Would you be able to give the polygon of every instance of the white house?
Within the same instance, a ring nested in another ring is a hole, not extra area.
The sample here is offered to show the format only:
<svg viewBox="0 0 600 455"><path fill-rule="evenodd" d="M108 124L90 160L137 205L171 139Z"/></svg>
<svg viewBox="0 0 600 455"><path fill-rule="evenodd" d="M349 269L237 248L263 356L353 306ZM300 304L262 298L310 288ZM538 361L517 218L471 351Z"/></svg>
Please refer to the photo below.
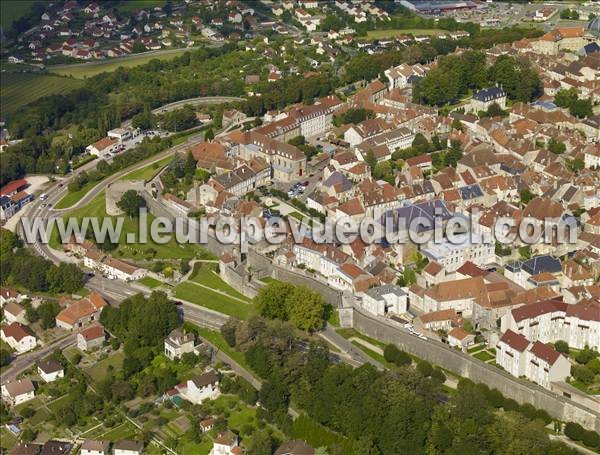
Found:
<svg viewBox="0 0 600 455"><path fill-rule="evenodd" d="M49 360L44 360L38 363L38 373L43 380L47 383L52 382L60 378L64 378L64 367L58 362L54 360L48 359Z"/></svg>
<svg viewBox="0 0 600 455"><path fill-rule="evenodd" d="M400 286L388 284L371 288L362 294L362 299L360 306L370 313L380 316L384 316L388 313L401 314L407 312L407 293L403 291Z"/></svg>
<svg viewBox="0 0 600 455"><path fill-rule="evenodd" d="M536 341L527 352L525 374L528 379L540 385L545 388L550 389L550 382L564 381L570 374L571 365L568 359L558 352L552 346Z"/></svg>
<svg viewBox="0 0 600 455"><path fill-rule="evenodd" d="M83 330L77 334L77 346L80 350L84 351L88 351L100 346L103 344L106 338L105 332L103 326L99 325L95 325L87 328Z"/></svg>
<svg viewBox="0 0 600 455"><path fill-rule="evenodd" d="M462 349L466 349L469 346L473 345L475 341L475 336L466 331L460 327L455 327L448 332L448 344L452 347L458 347Z"/></svg>
<svg viewBox="0 0 600 455"><path fill-rule="evenodd" d="M238 445L238 437L234 433L229 430L224 431L226 432L221 433L214 439L213 443L213 447L208 455L238 455L242 453Z"/></svg>
<svg viewBox="0 0 600 455"><path fill-rule="evenodd" d="M119 145L119 142L116 138L106 137L92 144L85 148L87 152L100 158L105 158L108 154L116 151Z"/></svg>
<svg viewBox="0 0 600 455"><path fill-rule="evenodd" d="M82 444L80 450L80 455L109 455L109 449L110 443L107 441L89 440L85 440Z"/></svg>
<svg viewBox="0 0 600 455"><path fill-rule="evenodd" d="M31 380L27 379L22 379L6 383L1 388L1 394L5 401L12 405L18 405L34 398L35 396L35 388Z"/></svg>
<svg viewBox="0 0 600 455"><path fill-rule="evenodd" d="M445 237L442 242L438 243L433 240L429 242L422 250L427 257L443 266L446 273L452 273L462 266L465 262L469 261L480 266L485 266L495 262L495 247L494 243L490 242L485 243L481 236L471 233L464 234L455 236L455 239L451 242Z"/></svg>
<svg viewBox="0 0 600 455"><path fill-rule="evenodd" d="M496 346L496 363L512 375L516 377L520 377L525 375L526 353L530 344L529 340L521 334L515 332L511 330L506 330L502 336Z"/></svg>
<svg viewBox="0 0 600 455"><path fill-rule="evenodd" d="M115 443L114 446L114 455L141 455L143 451L144 447L143 441L127 440L123 440Z"/></svg>
<svg viewBox="0 0 600 455"><path fill-rule="evenodd" d="M2 327L0 335L2 340L4 341L19 354L27 352L35 348L37 344L37 340L35 335L29 327L18 322L13 322L12 324Z"/></svg>
<svg viewBox="0 0 600 455"><path fill-rule="evenodd" d="M182 397L195 404L199 404L208 399L215 399L220 395L219 380L215 371L210 371L192 379L188 380L185 389L181 391Z"/></svg>
<svg viewBox="0 0 600 455"><path fill-rule="evenodd" d="M101 260L101 269L107 276L124 281L132 281L141 279L147 275L147 270L124 261L108 256Z"/></svg>
<svg viewBox="0 0 600 455"><path fill-rule="evenodd" d="M194 334L190 332L186 333L183 329L177 328L172 331L165 340L164 343L165 355L172 360L179 358L185 353L189 353L194 352L194 348L195 338Z"/></svg>
<svg viewBox="0 0 600 455"><path fill-rule="evenodd" d="M10 301L6 304L4 308L4 317L9 324L14 322L18 322L22 324L26 324L25 310L22 306L15 302Z"/></svg>

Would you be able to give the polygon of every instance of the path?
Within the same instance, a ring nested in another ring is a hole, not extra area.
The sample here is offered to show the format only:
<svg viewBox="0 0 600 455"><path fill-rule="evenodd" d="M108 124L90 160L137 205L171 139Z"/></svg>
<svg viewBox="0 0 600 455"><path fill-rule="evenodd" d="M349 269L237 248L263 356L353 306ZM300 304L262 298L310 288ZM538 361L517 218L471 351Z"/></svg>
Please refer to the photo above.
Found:
<svg viewBox="0 0 600 455"><path fill-rule="evenodd" d="M372 358L355 346L348 340L340 335L327 323L325 329L318 335L337 348L342 354L340 357L343 361L343 355L349 357L353 361L347 363L357 363L361 365L365 363L370 363L379 369L384 369L383 365L379 362Z"/></svg>

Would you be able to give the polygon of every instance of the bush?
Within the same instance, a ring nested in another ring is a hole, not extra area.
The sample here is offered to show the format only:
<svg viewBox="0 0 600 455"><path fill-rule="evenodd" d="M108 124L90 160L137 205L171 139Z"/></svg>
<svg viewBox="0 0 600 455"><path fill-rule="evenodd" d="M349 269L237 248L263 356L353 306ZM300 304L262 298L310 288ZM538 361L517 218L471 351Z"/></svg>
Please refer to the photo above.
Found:
<svg viewBox="0 0 600 455"><path fill-rule="evenodd" d="M500 408L504 406L506 400L502 393L499 390L495 389L491 389L486 394L486 398L489 403L494 407L496 408Z"/></svg>
<svg viewBox="0 0 600 455"><path fill-rule="evenodd" d="M398 366L410 365L411 361L410 356L406 352L399 350L396 346L392 344L387 344L384 350L384 356L385 360Z"/></svg>
<svg viewBox="0 0 600 455"><path fill-rule="evenodd" d="M585 365L571 365L571 374L573 378L585 384L591 384L594 380L594 372Z"/></svg>
<svg viewBox="0 0 600 455"><path fill-rule="evenodd" d="M596 448L600 448L600 434L597 433L593 431L586 431L583 435L582 441L586 446Z"/></svg>
<svg viewBox="0 0 600 455"><path fill-rule="evenodd" d="M420 360L417 365L417 369L423 376L427 377L431 376L433 372L433 368L431 364L428 361Z"/></svg>
<svg viewBox="0 0 600 455"><path fill-rule="evenodd" d="M444 372L439 368L435 368L432 373L431 376L432 379L434 379L443 384L446 380L446 376Z"/></svg>
<svg viewBox="0 0 600 455"><path fill-rule="evenodd" d="M565 425L564 434L571 439L575 441L581 441L583 438L586 431L582 426L576 423L570 422Z"/></svg>
<svg viewBox="0 0 600 455"><path fill-rule="evenodd" d="M554 346L556 350L557 351L566 355L570 354L569 353L569 347L566 341L560 340L559 340L555 342Z"/></svg>

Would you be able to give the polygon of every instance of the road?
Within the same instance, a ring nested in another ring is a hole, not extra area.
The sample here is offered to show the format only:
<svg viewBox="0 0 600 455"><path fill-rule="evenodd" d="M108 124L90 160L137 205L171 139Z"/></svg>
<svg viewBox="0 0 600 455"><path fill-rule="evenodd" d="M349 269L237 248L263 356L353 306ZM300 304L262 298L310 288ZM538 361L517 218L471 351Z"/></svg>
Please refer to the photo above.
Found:
<svg viewBox="0 0 600 455"><path fill-rule="evenodd" d="M14 380L20 374L28 369L33 365L50 354L57 349L61 350L75 343L76 339L76 334L71 334L66 337L44 346L40 349L19 356L11 363L11 367L1 376L1 384Z"/></svg>

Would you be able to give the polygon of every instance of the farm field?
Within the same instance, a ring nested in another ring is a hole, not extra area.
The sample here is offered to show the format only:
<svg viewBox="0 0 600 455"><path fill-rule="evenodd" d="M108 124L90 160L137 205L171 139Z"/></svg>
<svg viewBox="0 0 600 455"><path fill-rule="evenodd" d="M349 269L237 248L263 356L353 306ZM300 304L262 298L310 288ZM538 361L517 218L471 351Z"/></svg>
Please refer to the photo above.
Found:
<svg viewBox="0 0 600 455"><path fill-rule="evenodd" d="M367 32L367 37L371 39L383 39L392 38L403 35L429 35L433 36L438 35L444 33L444 30L432 29L391 29L387 30L372 30Z"/></svg>
<svg viewBox="0 0 600 455"><path fill-rule="evenodd" d="M0 101L2 116L13 113L20 108L42 97L58 93L63 94L81 87L84 82L75 79L46 74L11 72L5 72L0 75L1 82Z"/></svg>
<svg viewBox="0 0 600 455"><path fill-rule="evenodd" d="M169 49L106 60L83 63L48 66L48 70L52 73L65 76L71 76L78 79L83 79L91 77L104 72L111 72L120 67L128 68L144 64L154 59L170 59L181 55L190 50L186 48Z"/></svg>

